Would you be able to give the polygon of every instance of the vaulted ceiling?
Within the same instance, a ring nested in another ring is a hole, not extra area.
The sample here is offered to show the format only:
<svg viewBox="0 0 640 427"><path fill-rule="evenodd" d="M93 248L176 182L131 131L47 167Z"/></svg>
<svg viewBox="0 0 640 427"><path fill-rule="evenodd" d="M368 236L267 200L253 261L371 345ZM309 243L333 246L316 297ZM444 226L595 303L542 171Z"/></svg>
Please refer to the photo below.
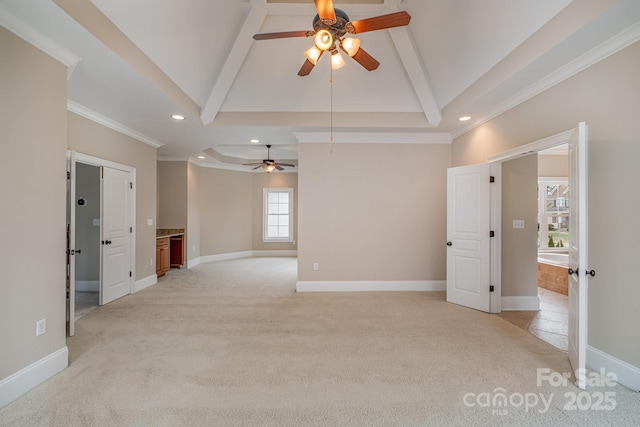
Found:
<svg viewBox="0 0 640 427"><path fill-rule="evenodd" d="M408 26L359 34L363 48L382 64L371 73L349 58L345 67L331 72L327 54L308 76L296 75L304 60L303 52L313 45L313 39L304 37L256 41L251 37L256 33L311 29L316 10L312 0L0 0L0 24L69 65L68 93L69 109L158 147L159 158L191 160L206 165L234 168L248 159L262 159L266 153L265 144L273 144L272 159L296 159L298 142L327 140L354 142L447 142L640 38L640 2L633 0L335 0L335 5L355 20L404 10L412 16ZM187 118L179 123L169 117L176 112ZM464 114L472 117L468 122L457 121Z"/></svg>

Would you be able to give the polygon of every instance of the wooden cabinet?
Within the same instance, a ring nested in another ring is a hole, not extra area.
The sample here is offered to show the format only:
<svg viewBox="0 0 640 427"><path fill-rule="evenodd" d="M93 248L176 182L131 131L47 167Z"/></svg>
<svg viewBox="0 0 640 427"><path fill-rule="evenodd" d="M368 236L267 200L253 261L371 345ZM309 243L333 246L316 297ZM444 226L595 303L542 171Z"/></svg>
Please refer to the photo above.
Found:
<svg viewBox="0 0 640 427"><path fill-rule="evenodd" d="M175 268L182 268L184 261L184 235L170 236L170 267Z"/></svg>
<svg viewBox="0 0 640 427"><path fill-rule="evenodd" d="M156 273L158 277L163 276L170 268L170 237L157 238L156 251Z"/></svg>

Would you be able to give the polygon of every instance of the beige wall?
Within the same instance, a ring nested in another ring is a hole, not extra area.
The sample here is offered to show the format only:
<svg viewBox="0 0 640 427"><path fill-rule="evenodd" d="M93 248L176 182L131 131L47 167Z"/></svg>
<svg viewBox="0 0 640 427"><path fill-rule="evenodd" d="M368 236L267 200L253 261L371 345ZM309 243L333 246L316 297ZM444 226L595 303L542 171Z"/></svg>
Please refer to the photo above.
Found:
<svg viewBox="0 0 640 427"><path fill-rule="evenodd" d="M568 155L538 155L538 177L568 177Z"/></svg>
<svg viewBox="0 0 640 427"><path fill-rule="evenodd" d="M387 281L420 280L444 280L446 272L446 170L450 165L450 145L388 144L299 144L299 199L298 280L303 281L355 281L364 280ZM313 271L313 263L319 263L319 270Z"/></svg>
<svg viewBox="0 0 640 427"><path fill-rule="evenodd" d="M200 167L191 163L187 163L187 235L186 246L187 260L192 260L200 257L200 250L201 242L200 235L201 231L200 222L200 200L199 196L200 188Z"/></svg>
<svg viewBox="0 0 640 427"><path fill-rule="evenodd" d="M142 279L155 274L156 202L156 148L73 113L69 112L68 117L69 134L68 148L83 154L126 165L136 167L136 215L135 222L136 246L136 280ZM147 218L153 220L153 226L147 225ZM153 259L153 265L148 261Z"/></svg>
<svg viewBox="0 0 640 427"><path fill-rule="evenodd" d="M66 145L67 138L66 67L0 27L0 174L0 233L4 241L0 249L0 381L41 359L65 347L66 291L65 279ZM47 318L47 332L39 337L35 337L36 321Z"/></svg>
<svg viewBox="0 0 640 427"><path fill-rule="evenodd" d="M208 168L200 168L199 174L200 226L200 256L206 256L248 251L252 251L252 214L253 208L252 183L252 174L248 173Z"/></svg>
<svg viewBox="0 0 640 427"><path fill-rule="evenodd" d="M638 307L640 296L637 274L631 266L635 265L639 252L640 222L632 220L634 213L640 211L640 193L635 186L640 180L640 168L636 165L640 155L640 132L637 125L637 115L640 110L640 80L637 73L640 62L640 43L636 43L466 134L456 139L453 144L453 165L482 163L489 155L573 128L582 120L589 125L589 268L598 272L589 282L588 341L589 345L640 368L640 341L630 325L640 324L640 311Z"/></svg>
<svg viewBox="0 0 640 427"><path fill-rule="evenodd" d="M253 237L252 244L253 250L297 250L297 229L298 218L297 211L298 189L298 173L285 173L273 172L271 173L252 173L253 187ZM294 202L294 242L290 243L286 243L272 242L266 243L262 241L263 231L263 188L293 188Z"/></svg>
<svg viewBox="0 0 640 427"><path fill-rule="evenodd" d="M188 162L184 161L159 161L157 165L159 196L159 204L157 228L187 228L188 177L187 174Z"/></svg>
<svg viewBox="0 0 640 427"><path fill-rule="evenodd" d="M502 296L537 296L537 155L532 155L502 163L502 169L502 267ZM513 229L513 220L525 220L525 229Z"/></svg>

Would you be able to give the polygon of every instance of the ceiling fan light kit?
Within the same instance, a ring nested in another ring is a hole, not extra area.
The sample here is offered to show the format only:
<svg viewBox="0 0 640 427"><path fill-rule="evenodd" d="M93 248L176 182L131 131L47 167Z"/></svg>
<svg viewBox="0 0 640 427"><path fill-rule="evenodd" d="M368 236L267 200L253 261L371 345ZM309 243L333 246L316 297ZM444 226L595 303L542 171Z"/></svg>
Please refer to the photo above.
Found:
<svg viewBox="0 0 640 427"><path fill-rule="evenodd" d="M338 46L349 56L370 72L378 68L379 62L360 47L360 38L345 37L346 34L354 34L408 25L411 19L410 15L405 11L388 14L356 21L351 21L346 13L340 9L334 8L332 0L315 0L315 5L318 13L313 20L313 31L293 31L256 34L252 37L256 40L263 40L294 37L314 37L315 46L303 53L306 59L298 73L299 76L305 76L310 73L323 53L328 50L331 54L331 67L333 71L346 65L339 52Z"/></svg>
<svg viewBox="0 0 640 427"><path fill-rule="evenodd" d="M271 159L270 158L270 151L271 145L266 145L268 152L267 159L265 159L260 163L254 163L242 164L245 166L255 166L251 169L254 170L261 168L266 172L269 173L275 170L283 171L285 167L295 167L295 165L291 164L277 162Z"/></svg>

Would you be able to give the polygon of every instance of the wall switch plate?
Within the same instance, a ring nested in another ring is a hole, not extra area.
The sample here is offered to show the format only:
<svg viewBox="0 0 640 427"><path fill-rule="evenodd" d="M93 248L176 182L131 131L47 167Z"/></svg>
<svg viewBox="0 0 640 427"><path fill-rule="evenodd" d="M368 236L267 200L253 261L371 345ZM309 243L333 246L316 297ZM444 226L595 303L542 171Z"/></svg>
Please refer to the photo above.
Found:
<svg viewBox="0 0 640 427"><path fill-rule="evenodd" d="M525 227L525 221L523 220L513 220L513 228L516 229L524 229Z"/></svg>
<svg viewBox="0 0 640 427"><path fill-rule="evenodd" d="M318 263L314 263L313 266L313 270L317 271L318 269L319 271L319 265Z"/></svg>
<svg viewBox="0 0 640 427"><path fill-rule="evenodd" d="M36 322L36 336L39 336L45 333L46 333L46 319L42 319Z"/></svg>
<svg viewBox="0 0 640 427"><path fill-rule="evenodd" d="M152 226L153 224L153 219L147 219L147 224L148 226Z"/></svg>
<svg viewBox="0 0 640 427"><path fill-rule="evenodd" d="M93 226L100 226L100 220L99 218L97 219L94 218L93 221Z"/></svg>

